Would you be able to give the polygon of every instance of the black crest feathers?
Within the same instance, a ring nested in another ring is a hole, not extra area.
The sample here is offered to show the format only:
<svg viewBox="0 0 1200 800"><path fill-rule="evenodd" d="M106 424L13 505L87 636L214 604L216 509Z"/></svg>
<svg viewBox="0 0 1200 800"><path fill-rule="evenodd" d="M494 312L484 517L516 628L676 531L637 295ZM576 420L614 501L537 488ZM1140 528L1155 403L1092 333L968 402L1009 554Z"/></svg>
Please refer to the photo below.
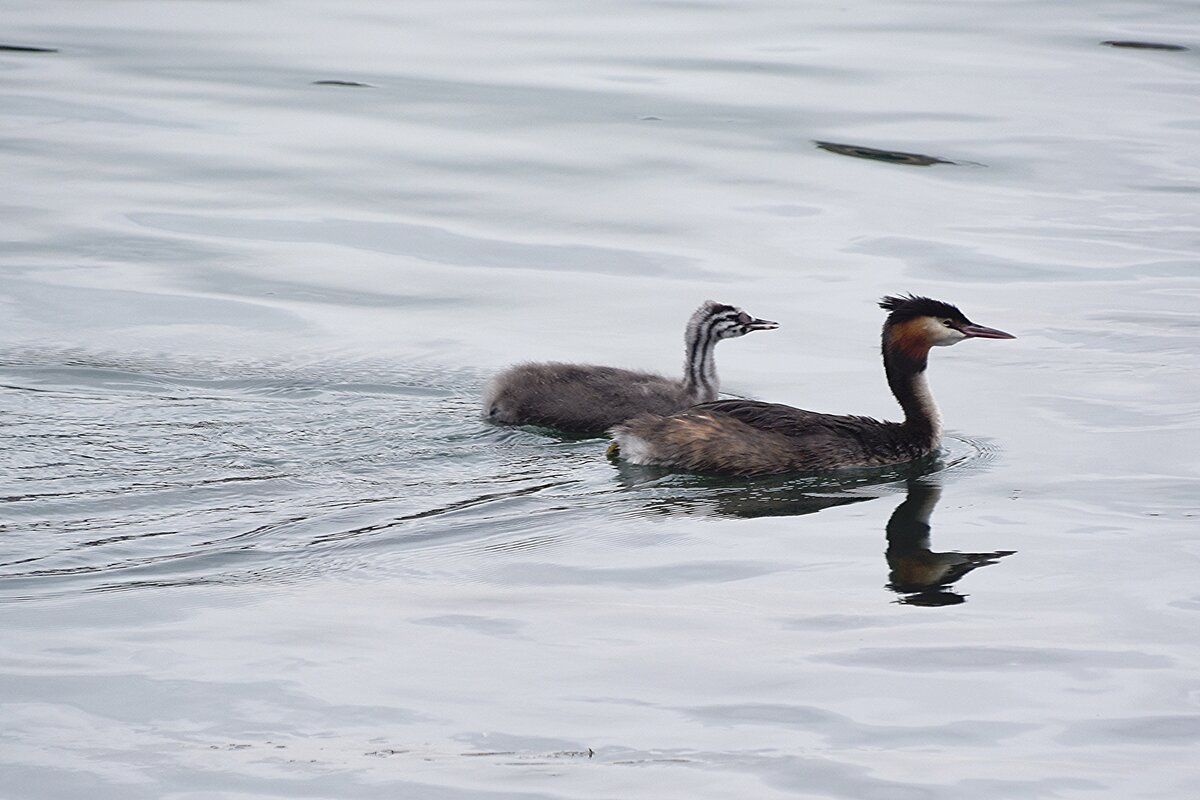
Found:
<svg viewBox="0 0 1200 800"><path fill-rule="evenodd" d="M880 307L889 312L888 323L893 324L925 316L939 318L946 318L964 322L969 322L964 314L956 307L950 304L930 298L911 294L904 296L884 296L879 302Z"/></svg>

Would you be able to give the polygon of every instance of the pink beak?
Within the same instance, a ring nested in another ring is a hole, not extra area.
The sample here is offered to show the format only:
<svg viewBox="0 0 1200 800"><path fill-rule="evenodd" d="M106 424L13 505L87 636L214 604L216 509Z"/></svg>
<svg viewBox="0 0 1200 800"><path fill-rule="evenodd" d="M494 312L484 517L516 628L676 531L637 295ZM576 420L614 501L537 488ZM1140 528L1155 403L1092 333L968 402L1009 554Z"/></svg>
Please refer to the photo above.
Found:
<svg viewBox="0 0 1200 800"><path fill-rule="evenodd" d="M958 326L958 330L969 337L975 338L998 339L1016 339L1013 335L1003 331L971 323L969 324Z"/></svg>

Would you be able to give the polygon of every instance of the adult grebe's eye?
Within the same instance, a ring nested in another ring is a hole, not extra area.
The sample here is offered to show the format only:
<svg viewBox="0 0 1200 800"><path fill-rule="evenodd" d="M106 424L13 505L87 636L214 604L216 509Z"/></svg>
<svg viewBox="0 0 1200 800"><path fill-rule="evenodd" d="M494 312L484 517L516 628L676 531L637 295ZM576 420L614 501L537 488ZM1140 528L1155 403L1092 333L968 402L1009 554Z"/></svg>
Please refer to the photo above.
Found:
<svg viewBox="0 0 1200 800"><path fill-rule="evenodd" d="M944 326L952 328L954 327L952 320L946 318L941 320Z"/></svg>

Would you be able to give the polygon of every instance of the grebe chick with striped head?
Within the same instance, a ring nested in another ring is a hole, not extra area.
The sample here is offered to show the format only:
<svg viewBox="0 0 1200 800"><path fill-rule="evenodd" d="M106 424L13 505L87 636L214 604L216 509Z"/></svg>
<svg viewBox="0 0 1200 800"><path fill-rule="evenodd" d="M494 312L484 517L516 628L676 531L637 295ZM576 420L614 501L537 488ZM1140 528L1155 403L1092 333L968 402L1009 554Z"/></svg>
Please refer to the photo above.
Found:
<svg viewBox="0 0 1200 800"><path fill-rule="evenodd" d="M778 323L754 318L738 307L707 301L692 315L686 327L684 378L672 379L655 374L603 366L552 362L518 364L494 376L483 394L484 416L499 424L544 426L570 433L600 435L612 426L643 413L669 415L698 403L717 399L718 383L713 351L720 340L739 337L752 331L777 329Z"/></svg>
<svg viewBox="0 0 1200 800"><path fill-rule="evenodd" d="M824 414L777 404L744 400L726 400L699 405L674 415L640 415L610 430L616 442L609 449L632 463L732 475L756 475L897 464L920 458L937 447L941 437L941 418L926 381L927 356L931 347L952 345L969 338L1012 339L1012 334L974 324L955 306L930 298L912 296L883 298L878 305L890 312L882 329L882 356L889 386L904 412L904 422L885 422L866 417Z"/></svg>

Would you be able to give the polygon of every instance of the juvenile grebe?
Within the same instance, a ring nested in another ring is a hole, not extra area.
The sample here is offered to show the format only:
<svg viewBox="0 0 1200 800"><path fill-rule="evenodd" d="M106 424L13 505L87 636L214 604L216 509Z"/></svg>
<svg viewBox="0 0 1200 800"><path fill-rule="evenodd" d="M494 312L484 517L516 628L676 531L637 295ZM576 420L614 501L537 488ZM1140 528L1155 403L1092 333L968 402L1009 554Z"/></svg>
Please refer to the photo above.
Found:
<svg viewBox="0 0 1200 800"><path fill-rule="evenodd" d="M708 300L691 317L686 328L684 375L682 381L659 375L604 366L558 363L529 363L513 366L495 376L485 391L483 401L484 415L500 424L545 426L571 433L600 435L612 426L643 413L669 415L698 403L717 399L718 385L713 349L720 340L739 337L753 331L778 328L777 323L752 317L741 309Z"/></svg>
<svg viewBox="0 0 1200 800"><path fill-rule="evenodd" d="M1010 334L971 323L954 305L911 295L883 298L878 305L890 313L882 329L882 355L888 383L905 414L904 423L886 422L866 417L823 414L779 404L742 400L729 400L706 403L670 416L643 414L611 429L615 442L610 451L633 463L733 475L755 475L901 463L926 455L937 446L941 435L941 419L925 379L929 348L952 345L967 338L1012 339Z"/></svg>

